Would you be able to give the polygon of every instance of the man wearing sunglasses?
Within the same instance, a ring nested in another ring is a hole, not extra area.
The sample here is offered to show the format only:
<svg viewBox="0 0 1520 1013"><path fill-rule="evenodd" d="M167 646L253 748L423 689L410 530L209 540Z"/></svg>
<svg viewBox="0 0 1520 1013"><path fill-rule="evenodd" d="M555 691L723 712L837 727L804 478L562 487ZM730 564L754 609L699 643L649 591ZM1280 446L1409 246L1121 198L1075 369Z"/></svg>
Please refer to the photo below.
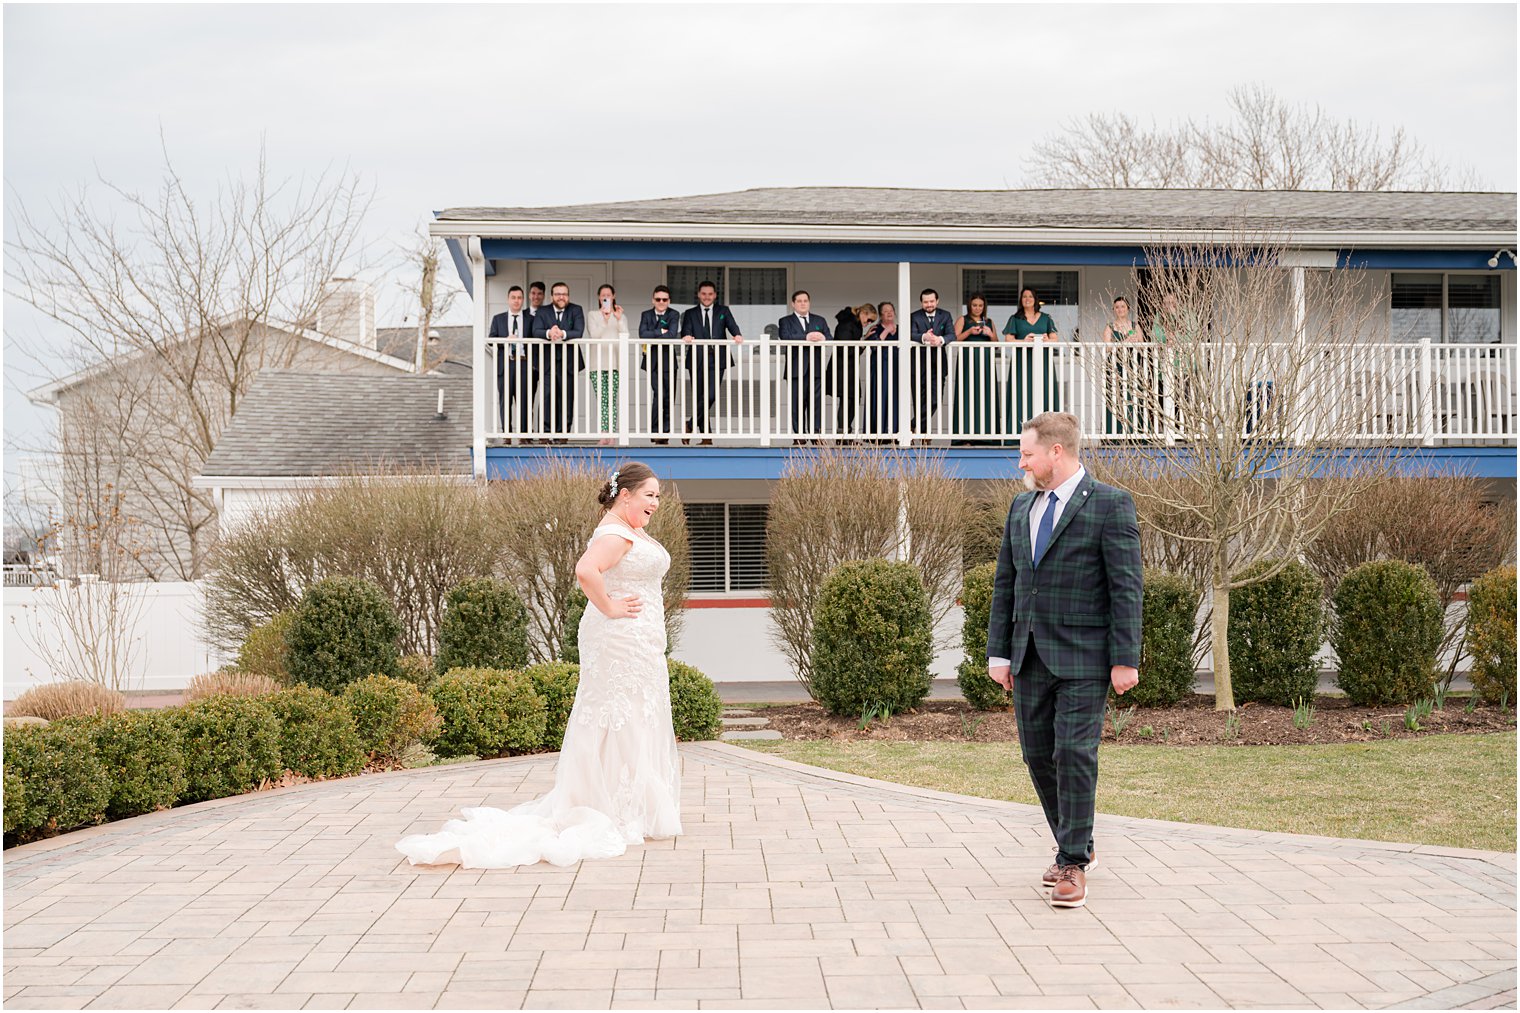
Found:
<svg viewBox="0 0 1520 1013"><path fill-rule="evenodd" d="M651 388L650 415L651 432L655 434L653 444L668 445L671 428L671 396L678 366L675 347L664 342L679 336L679 314L671 307L671 292L665 285L658 285L653 289L651 309L643 311L639 325L639 339L660 343L645 346L645 352L641 359L641 367L648 370Z"/></svg>

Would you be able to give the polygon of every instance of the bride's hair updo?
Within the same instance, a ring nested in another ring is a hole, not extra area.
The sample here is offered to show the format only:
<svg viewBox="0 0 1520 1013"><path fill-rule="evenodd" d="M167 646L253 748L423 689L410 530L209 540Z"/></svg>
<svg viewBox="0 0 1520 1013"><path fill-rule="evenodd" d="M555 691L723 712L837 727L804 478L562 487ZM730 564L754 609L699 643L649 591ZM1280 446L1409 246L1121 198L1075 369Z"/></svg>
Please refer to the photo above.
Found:
<svg viewBox="0 0 1520 1013"><path fill-rule="evenodd" d="M596 501L605 509L610 509L616 499L618 492L624 489L635 489L648 480L656 477L652 469L641 462L634 461L619 464L599 488Z"/></svg>

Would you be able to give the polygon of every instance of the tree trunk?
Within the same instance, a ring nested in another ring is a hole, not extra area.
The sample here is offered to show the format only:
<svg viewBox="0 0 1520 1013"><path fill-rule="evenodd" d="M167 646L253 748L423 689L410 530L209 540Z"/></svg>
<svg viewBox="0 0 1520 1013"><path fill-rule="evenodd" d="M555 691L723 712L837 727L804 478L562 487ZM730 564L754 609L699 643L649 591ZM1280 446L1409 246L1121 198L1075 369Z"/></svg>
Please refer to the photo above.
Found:
<svg viewBox="0 0 1520 1013"><path fill-rule="evenodd" d="M1230 603L1230 590L1225 582L1216 577L1212 590L1212 644L1214 667L1215 705L1217 711L1234 711L1235 705L1231 681L1228 639L1227 635Z"/></svg>

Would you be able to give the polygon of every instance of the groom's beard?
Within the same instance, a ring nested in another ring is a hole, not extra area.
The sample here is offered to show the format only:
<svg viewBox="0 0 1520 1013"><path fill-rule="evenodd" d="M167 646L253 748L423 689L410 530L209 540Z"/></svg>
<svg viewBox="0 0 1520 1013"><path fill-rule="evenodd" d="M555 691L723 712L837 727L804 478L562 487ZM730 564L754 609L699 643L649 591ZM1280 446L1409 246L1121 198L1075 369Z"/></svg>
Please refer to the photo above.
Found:
<svg viewBox="0 0 1520 1013"><path fill-rule="evenodd" d="M1034 475L1029 472L1025 472L1022 479L1023 484L1026 490L1031 492L1038 491L1038 484Z"/></svg>

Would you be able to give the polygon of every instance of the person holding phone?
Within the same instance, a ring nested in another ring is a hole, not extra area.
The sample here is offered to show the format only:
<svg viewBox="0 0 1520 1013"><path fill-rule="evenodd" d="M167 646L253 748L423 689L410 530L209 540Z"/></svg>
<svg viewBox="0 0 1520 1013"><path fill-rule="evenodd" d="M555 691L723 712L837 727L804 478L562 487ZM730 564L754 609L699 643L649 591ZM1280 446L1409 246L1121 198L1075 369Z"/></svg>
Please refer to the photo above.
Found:
<svg viewBox="0 0 1520 1013"><path fill-rule="evenodd" d="M593 394L599 401L599 446L613 446L616 442L612 435L619 430L618 396L619 380L618 360L619 350L617 342L629 338L627 319L622 308L616 301L615 290L610 284L602 284L597 291L598 306L587 317L587 336L595 343L591 351L592 363L590 378Z"/></svg>

